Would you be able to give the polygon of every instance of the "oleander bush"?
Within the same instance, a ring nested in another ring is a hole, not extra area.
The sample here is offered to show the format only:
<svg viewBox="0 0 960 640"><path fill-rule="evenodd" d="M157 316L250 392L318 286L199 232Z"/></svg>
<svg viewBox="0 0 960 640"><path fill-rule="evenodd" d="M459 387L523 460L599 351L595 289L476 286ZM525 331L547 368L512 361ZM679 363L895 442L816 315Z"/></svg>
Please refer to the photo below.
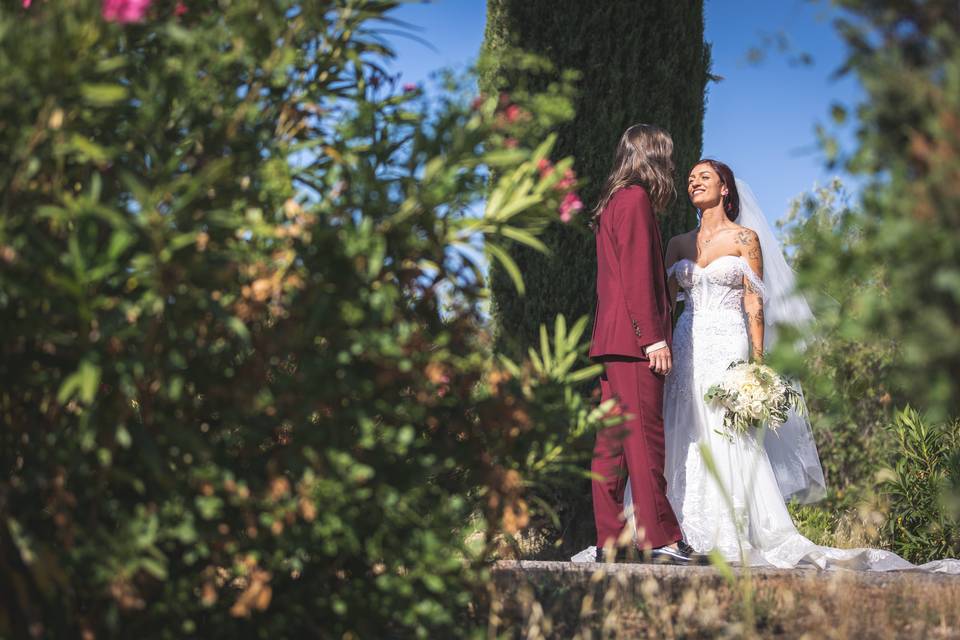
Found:
<svg viewBox="0 0 960 640"><path fill-rule="evenodd" d="M552 175L541 171L554 140L520 135L533 120L544 127L570 109L561 87L518 97L477 98L452 79L430 96L422 86L402 86L382 68L390 52L379 34L396 3L376 0L183 0L37 0L4 3L0 16L0 295L0 464L0 637L447 637L483 633L487 622L486 566L499 532L518 533L529 517L523 489L553 468L568 443L593 425L596 415L572 389L596 371L574 367L578 331L550 319L549 352L511 361L492 356L484 325L483 251L515 274L517 268L499 245L508 240L542 248L536 236L555 218L572 185L560 182L569 158Z"/></svg>
<svg viewBox="0 0 960 640"><path fill-rule="evenodd" d="M880 492L889 501L889 517L885 531L892 549L909 560L920 563L947 557L960 557L960 517L950 506L950 490L955 489L960 481L960 466L957 462L960 451L960 420L943 423L931 423L909 406L897 413L893 422L889 427L896 439L896 446L891 448L888 454L888 467L883 475Z"/></svg>

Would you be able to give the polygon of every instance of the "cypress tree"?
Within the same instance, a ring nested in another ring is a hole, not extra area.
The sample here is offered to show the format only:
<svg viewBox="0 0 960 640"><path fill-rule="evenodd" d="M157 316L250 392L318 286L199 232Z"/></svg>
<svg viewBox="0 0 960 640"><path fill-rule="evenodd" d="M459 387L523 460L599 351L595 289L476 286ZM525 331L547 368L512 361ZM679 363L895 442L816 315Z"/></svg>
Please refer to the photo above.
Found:
<svg viewBox="0 0 960 640"><path fill-rule="evenodd" d="M709 77L710 49L703 39L703 0L489 0L480 90L488 94L539 91L565 79L570 70L578 75L574 119L552 129L558 135L554 158L574 157L585 209L572 224L553 223L540 238L552 250L548 256L519 245L509 249L523 276L527 292L520 297L508 275L491 260L492 309L498 350L512 357L522 357L530 346L538 348L540 323L549 323L560 312L570 320L593 313L595 301L595 242L587 222L610 167L618 138L628 126L640 122L655 124L670 132L674 142L678 198L661 219L664 239L692 228L694 212L685 195L685 174L701 154L705 86ZM524 549L524 556L566 558L595 540L588 481L564 473L538 483L532 503L549 506L552 517L536 513L531 539L549 543ZM545 72L541 64L516 65L514 48L549 60L553 70ZM564 452L567 459L588 459L593 439L588 433L573 451Z"/></svg>
<svg viewBox="0 0 960 640"><path fill-rule="evenodd" d="M510 250L524 277L527 293L521 297L503 270L492 264L493 313L499 349L510 355L524 354L529 346L538 344L538 326L562 313L569 319L592 313L595 301L595 255L592 235L588 227L589 214L610 167L618 138L627 127L638 122L657 124L671 133L675 146L678 198L661 220L665 239L691 228L695 215L685 195L685 174L701 153L705 86L709 76L709 47L703 40L703 0L591 0L488 0L486 33L483 47L489 66L481 76L481 89L486 93L509 92L518 86L537 90L558 79L562 70L578 71L575 119L558 127L555 157L575 156L577 174L584 182L580 192L586 207L573 225L553 224L542 238L552 252L549 256L518 245ZM514 47L547 58L556 70L554 77L540 72L523 76L497 67L497 55Z"/></svg>

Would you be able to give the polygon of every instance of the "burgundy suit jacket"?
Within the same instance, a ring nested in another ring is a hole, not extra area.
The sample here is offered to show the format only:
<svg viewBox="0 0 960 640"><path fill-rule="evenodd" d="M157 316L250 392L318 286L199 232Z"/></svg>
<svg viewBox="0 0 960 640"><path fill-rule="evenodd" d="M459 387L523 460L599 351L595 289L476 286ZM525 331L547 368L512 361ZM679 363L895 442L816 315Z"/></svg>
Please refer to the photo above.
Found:
<svg viewBox="0 0 960 640"><path fill-rule="evenodd" d="M647 359L643 348L660 341L672 342L672 325L667 279L663 259L660 231L646 190L640 186L630 186L616 191L599 218L596 236L597 264L597 300L590 353L590 358L613 355Z"/></svg>

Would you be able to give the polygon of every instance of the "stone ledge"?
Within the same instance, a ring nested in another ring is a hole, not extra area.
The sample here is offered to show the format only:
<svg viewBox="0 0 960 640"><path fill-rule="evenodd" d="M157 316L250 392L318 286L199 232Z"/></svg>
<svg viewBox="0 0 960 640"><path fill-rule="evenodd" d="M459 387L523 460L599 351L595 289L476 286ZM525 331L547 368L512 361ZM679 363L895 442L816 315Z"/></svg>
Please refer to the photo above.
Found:
<svg viewBox="0 0 960 640"><path fill-rule="evenodd" d="M692 566L658 565L639 563L581 563L554 561L510 561L495 562L493 573L569 575L573 577L591 576L598 571L625 575L631 578L682 579L721 578L720 572L710 566ZM748 574L754 579L789 579L840 580L871 585L928 583L950 585L960 589L960 575L919 571L901 571L873 572L838 569L826 571L811 567L788 569L766 568L745 568L732 567L732 572L740 578Z"/></svg>
<svg viewBox="0 0 960 640"><path fill-rule="evenodd" d="M960 576L912 571L885 572L803 569L734 569L736 581L727 581L714 567L690 567L637 564L608 564L532 561L500 561L492 568L500 621L505 628L522 629L523 636L542 634L546 637L705 637L758 634L764 637L854 638L873 637L916 638L960 638Z"/></svg>

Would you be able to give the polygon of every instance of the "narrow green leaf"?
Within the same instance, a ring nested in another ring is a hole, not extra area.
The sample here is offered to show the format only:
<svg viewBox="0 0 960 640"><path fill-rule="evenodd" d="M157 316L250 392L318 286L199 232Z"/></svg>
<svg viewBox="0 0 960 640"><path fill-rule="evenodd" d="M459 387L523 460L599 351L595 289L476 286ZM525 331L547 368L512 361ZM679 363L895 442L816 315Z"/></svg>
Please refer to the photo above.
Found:
<svg viewBox="0 0 960 640"><path fill-rule="evenodd" d="M709 558L712 565L725 580L730 584L736 584L736 577L731 567L724 558L722 554L718 550L714 549L709 552Z"/></svg>
<svg viewBox="0 0 960 640"><path fill-rule="evenodd" d="M545 244L528 231L514 227L504 226L499 229L500 234L513 240L530 247L545 254L549 254L550 250Z"/></svg>
<svg viewBox="0 0 960 640"><path fill-rule="evenodd" d="M558 363L555 369L555 375L559 378L563 378L576 361L578 356L576 352L568 353L558 361Z"/></svg>
<svg viewBox="0 0 960 640"><path fill-rule="evenodd" d="M527 195L511 200L497 212L495 219L499 221L506 221L538 203L542 201L541 197L537 195Z"/></svg>
<svg viewBox="0 0 960 640"><path fill-rule="evenodd" d="M506 368L509 373L515 377L519 377L521 374L521 370L519 366L509 358L501 354L498 359L504 368Z"/></svg>
<svg viewBox="0 0 960 640"><path fill-rule="evenodd" d="M599 364L595 364L578 370L571 373L566 377L566 381L571 384L581 382L600 375L603 370L603 366Z"/></svg>
<svg viewBox="0 0 960 640"><path fill-rule="evenodd" d="M100 368L91 362L84 360L75 372L69 375L61 385L57 395L58 403L65 404L77 394L84 403L91 403L95 397L101 374Z"/></svg>
<svg viewBox="0 0 960 640"><path fill-rule="evenodd" d="M570 330L567 339L567 347L571 350L575 349L579 343L590 320L588 316L585 315L580 317Z"/></svg>
<svg viewBox="0 0 960 640"><path fill-rule="evenodd" d="M158 560L151 558L144 558L140 560L140 565L143 570L158 580L165 580L167 577L167 571L164 563Z"/></svg>
<svg viewBox="0 0 960 640"><path fill-rule="evenodd" d="M535 165L539 160L547 158L555 143L557 138L557 133L551 133L535 150L532 156L532 161Z"/></svg>
<svg viewBox="0 0 960 640"><path fill-rule="evenodd" d="M567 329L565 316L562 314L558 314L555 318L554 336L555 352L557 358L559 358L568 351L566 343L566 337Z"/></svg>
<svg viewBox="0 0 960 640"><path fill-rule="evenodd" d="M516 263L507 252L492 242L488 242L485 247L491 254L503 267L512 281L519 295L525 295L525 288L522 276Z"/></svg>
<svg viewBox="0 0 960 640"><path fill-rule="evenodd" d="M525 157L525 152L520 149L498 149L487 153L483 155L483 162L492 167L510 167L522 161Z"/></svg>
<svg viewBox="0 0 960 640"><path fill-rule="evenodd" d="M79 371L81 377L80 382L80 397L82 401L89 404L94 400L101 376L101 368L89 361L84 361L81 365Z"/></svg>
<svg viewBox="0 0 960 640"><path fill-rule="evenodd" d="M85 101L96 106L110 106L126 98L128 91L126 87L117 84L95 83L88 83L82 85L80 89L81 94Z"/></svg>
<svg viewBox="0 0 960 640"><path fill-rule="evenodd" d="M110 155L104 147L79 134L73 134L69 139L66 146L78 154L81 159L97 162L103 162L109 159Z"/></svg>
<svg viewBox="0 0 960 640"><path fill-rule="evenodd" d="M228 328L238 337L245 342L249 342L251 337L249 330L243 322L243 321L235 316L230 316L226 322Z"/></svg>
<svg viewBox="0 0 960 640"><path fill-rule="evenodd" d="M528 355L530 359L533 364L536 371L541 374L545 373L545 370L543 362L535 350L531 346L528 349Z"/></svg>
<svg viewBox="0 0 960 640"><path fill-rule="evenodd" d="M540 327L540 344L543 361L548 372L553 368L553 359L551 353L551 349L548 334L545 325L541 324Z"/></svg>

